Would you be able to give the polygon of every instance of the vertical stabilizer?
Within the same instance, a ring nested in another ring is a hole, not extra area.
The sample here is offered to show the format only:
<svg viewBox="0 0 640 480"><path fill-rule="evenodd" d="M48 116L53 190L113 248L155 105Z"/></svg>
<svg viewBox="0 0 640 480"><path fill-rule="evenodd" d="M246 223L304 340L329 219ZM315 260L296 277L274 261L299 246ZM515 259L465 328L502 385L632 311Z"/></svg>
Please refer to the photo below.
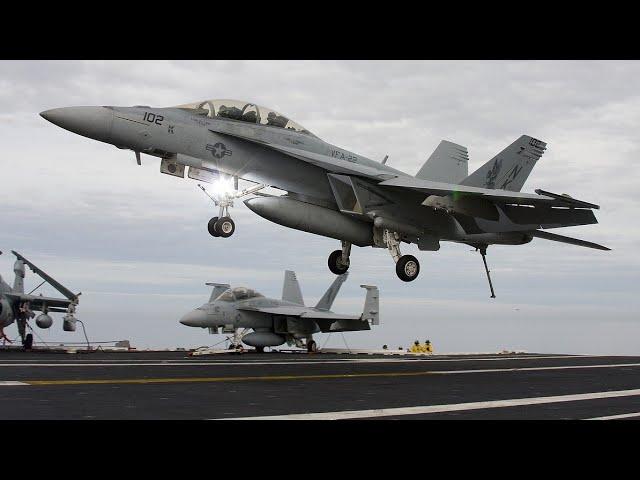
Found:
<svg viewBox="0 0 640 480"><path fill-rule="evenodd" d="M526 135L522 136L466 178L459 184L464 185L492 189L499 189L511 191L520 191L535 165L537 161L543 154L546 148L546 143L542 141Z"/></svg>
<svg viewBox="0 0 640 480"><path fill-rule="evenodd" d="M211 294L209 299L209 303L213 302L214 301L223 293L228 289L230 288L230 284L215 283L211 282L207 282L206 285L208 286L212 286L214 287Z"/></svg>
<svg viewBox="0 0 640 480"><path fill-rule="evenodd" d="M373 325L379 325L380 321L379 316L379 291L377 286L363 285L359 285L367 290L362 316L362 320L369 321Z"/></svg>
<svg viewBox="0 0 640 480"><path fill-rule="evenodd" d="M300 305L304 305L304 303L300 287L295 272L287 270L285 272L282 296L282 300L298 304Z"/></svg>
<svg viewBox="0 0 640 480"><path fill-rule="evenodd" d="M315 308L323 310L330 310L331 307L343 283L347 280L348 276L348 272L338 276L331 285L317 304Z"/></svg>
<svg viewBox="0 0 640 480"><path fill-rule="evenodd" d="M468 176L468 152L466 147L444 140L442 140L438 146L415 176L417 178L433 181L457 184Z"/></svg>

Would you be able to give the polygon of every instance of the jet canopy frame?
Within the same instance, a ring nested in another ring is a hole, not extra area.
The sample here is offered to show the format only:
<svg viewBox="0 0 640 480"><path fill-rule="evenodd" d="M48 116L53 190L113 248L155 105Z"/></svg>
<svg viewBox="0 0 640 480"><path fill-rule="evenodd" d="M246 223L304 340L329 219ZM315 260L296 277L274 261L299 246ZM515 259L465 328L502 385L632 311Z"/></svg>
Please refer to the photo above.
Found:
<svg viewBox="0 0 640 480"><path fill-rule="evenodd" d="M264 298L264 296L258 292L252 289L244 287L235 287L227 290L217 297L215 301L228 301L226 302L241 301L256 298Z"/></svg>
<svg viewBox="0 0 640 480"><path fill-rule="evenodd" d="M178 108L191 111L191 113L212 118L238 121L279 128L309 135L314 136L310 131L287 117L272 109L241 100L225 99L211 99L187 104L179 105L173 108Z"/></svg>

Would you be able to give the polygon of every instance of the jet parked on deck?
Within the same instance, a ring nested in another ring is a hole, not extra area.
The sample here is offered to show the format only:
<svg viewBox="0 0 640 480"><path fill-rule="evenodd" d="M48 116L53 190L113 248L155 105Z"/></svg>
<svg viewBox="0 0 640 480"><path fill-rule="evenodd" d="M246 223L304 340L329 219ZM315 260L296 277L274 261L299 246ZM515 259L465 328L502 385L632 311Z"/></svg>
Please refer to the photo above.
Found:
<svg viewBox="0 0 640 480"><path fill-rule="evenodd" d="M239 348L242 342L254 347L261 353L265 347L279 346L285 343L307 348L308 352L314 352L318 349L312 334L321 332L325 333L370 330L370 325L379 325L379 292L377 286L360 285L367 290L362 315L345 315L333 313L330 309L343 283L348 278L348 273L338 276L314 308L305 306L300 287L294 271L285 271L282 299L268 298L252 289L241 287L231 288L228 284L206 283L214 288L207 303L183 316L179 323L192 327L208 328L210 333L234 333L233 347Z"/></svg>

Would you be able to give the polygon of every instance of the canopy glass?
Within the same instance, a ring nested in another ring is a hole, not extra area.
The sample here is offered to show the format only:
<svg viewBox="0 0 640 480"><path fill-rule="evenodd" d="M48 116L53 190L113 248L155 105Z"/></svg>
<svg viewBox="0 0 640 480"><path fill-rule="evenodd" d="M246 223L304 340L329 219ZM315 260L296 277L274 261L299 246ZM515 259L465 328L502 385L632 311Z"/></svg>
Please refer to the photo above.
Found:
<svg viewBox="0 0 640 480"><path fill-rule="evenodd" d="M313 135L313 134L300 125L274 110L244 101L225 99L215 99L181 105L174 107L189 110L192 114L202 115L211 118L227 119L235 121L239 121L258 124L278 128L282 128L306 134Z"/></svg>

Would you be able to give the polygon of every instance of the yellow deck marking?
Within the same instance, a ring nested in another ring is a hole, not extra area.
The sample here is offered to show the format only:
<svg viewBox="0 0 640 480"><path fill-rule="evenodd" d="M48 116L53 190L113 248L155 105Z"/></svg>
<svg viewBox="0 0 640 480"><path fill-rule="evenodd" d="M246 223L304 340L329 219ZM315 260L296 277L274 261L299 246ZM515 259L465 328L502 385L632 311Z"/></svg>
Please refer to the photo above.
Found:
<svg viewBox="0 0 640 480"><path fill-rule="evenodd" d="M253 376L203 377L165 378L112 379L60 380L22 380L25 384L37 386L70 385L115 384L194 383L234 382L251 381L313 380L326 379L338 379L384 377L411 377L431 375L445 375L479 373L518 372L553 370L563 370L605 368L640 367L640 363L623 364L579 365L492 369L457 370L439 371L389 372L367 373L337 374L293 375Z"/></svg>

